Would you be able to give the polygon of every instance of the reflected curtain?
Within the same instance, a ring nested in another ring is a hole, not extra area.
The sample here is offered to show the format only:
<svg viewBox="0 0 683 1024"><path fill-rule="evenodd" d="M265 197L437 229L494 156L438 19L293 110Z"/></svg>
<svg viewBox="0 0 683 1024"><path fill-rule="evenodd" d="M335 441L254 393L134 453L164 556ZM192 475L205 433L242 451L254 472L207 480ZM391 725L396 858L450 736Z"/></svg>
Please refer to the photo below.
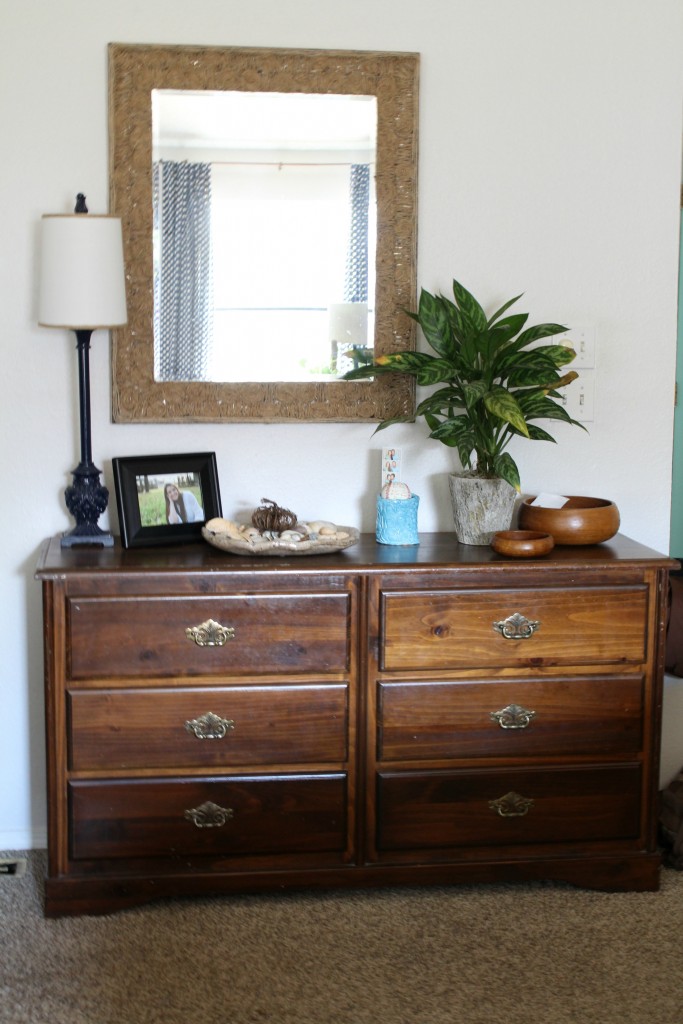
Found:
<svg viewBox="0 0 683 1024"><path fill-rule="evenodd" d="M366 164L353 164L350 168L350 204L351 210L350 233L345 275L344 302L368 302L368 225L370 190L370 166Z"/></svg>
<svg viewBox="0 0 683 1024"><path fill-rule="evenodd" d="M158 380L196 381L209 379L213 326L213 300L211 246L211 170L210 164L167 161L158 161L153 167L155 374Z"/></svg>

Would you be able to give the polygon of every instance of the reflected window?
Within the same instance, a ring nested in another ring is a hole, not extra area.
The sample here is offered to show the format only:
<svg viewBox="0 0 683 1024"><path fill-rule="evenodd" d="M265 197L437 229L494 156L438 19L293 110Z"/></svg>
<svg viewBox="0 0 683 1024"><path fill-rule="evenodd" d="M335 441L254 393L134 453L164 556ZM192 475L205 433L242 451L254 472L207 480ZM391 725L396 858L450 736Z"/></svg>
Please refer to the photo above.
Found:
<svg viewBox="0 0 683 1024"><path fill-rule="evenodd" d="M304 94L193 93L156 90L153 97L154 157L155 378L159 380L260 381L315 381L339 377L360 359L372 359L375 279L376 211L374 182L377 110L375 97ZM188 182L197 182L197 197Z"/></svg>

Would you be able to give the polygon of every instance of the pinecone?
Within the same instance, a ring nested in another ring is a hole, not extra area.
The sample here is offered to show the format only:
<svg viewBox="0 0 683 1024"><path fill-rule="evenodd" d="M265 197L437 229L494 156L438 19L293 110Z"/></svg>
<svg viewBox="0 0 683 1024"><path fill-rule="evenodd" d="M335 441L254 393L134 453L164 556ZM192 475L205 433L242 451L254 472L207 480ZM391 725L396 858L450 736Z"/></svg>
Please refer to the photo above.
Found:
<svg viewBox="0 0 683 1024"><path fill-rule="evenodd" d="M270 499L262 498L263 505L259 506L252 514L252 523L260 532L269 531L277 533L294 528L297 522L297 516L289 510L281 507Z"/></svg>

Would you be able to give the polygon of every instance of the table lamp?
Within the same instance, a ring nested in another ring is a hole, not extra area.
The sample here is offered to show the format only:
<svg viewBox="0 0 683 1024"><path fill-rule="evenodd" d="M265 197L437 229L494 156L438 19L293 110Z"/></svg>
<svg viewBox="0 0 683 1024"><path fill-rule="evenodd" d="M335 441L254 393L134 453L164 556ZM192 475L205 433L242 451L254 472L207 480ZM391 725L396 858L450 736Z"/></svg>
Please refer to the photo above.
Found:
<svg viewBox="0 0 683 1024"><path fill-rule="evenodd" d="M79 372L80 426L80 463L73 471L73 482L65 491L66 506L76 521L76 526L62 536L62 547L89 544L112 546L114 538L97 525L98 518L107 508L109 492L100 482L100 471L92 461L91 432L89 353L93 330L124 325L127 320L121 220L113 216L88 214L84 196L78 193L74 215L45 215L42 219L42 243L39 306L39 324L45 326L74 330L76 334Z"/></svg>

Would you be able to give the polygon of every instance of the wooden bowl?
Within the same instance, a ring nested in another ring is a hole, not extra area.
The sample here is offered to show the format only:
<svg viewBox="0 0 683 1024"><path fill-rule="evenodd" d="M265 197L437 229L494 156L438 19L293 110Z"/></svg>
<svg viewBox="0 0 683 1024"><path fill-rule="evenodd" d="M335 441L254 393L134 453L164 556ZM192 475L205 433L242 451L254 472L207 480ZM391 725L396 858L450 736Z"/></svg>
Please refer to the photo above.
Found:
<svg viewBox="0 0 683 1024"><path fill-rule="evenodd" d="M554 546L554 539L549 533L529 530L498 531L493 535L491 546L499 554L510 557L523 558L540 557L549 553Z"/></svg>
<svg viewBox="0 0 683 1024"><path fill-rule="evenodd" d="M581 496L570 496L566 504L560 509L530 505L534 497L524 499L520 506L518 521L521 529L549 532L557 545L588 545L601 543L613 537L619 529L620 517L617 506L611 500Z"/></svg>

